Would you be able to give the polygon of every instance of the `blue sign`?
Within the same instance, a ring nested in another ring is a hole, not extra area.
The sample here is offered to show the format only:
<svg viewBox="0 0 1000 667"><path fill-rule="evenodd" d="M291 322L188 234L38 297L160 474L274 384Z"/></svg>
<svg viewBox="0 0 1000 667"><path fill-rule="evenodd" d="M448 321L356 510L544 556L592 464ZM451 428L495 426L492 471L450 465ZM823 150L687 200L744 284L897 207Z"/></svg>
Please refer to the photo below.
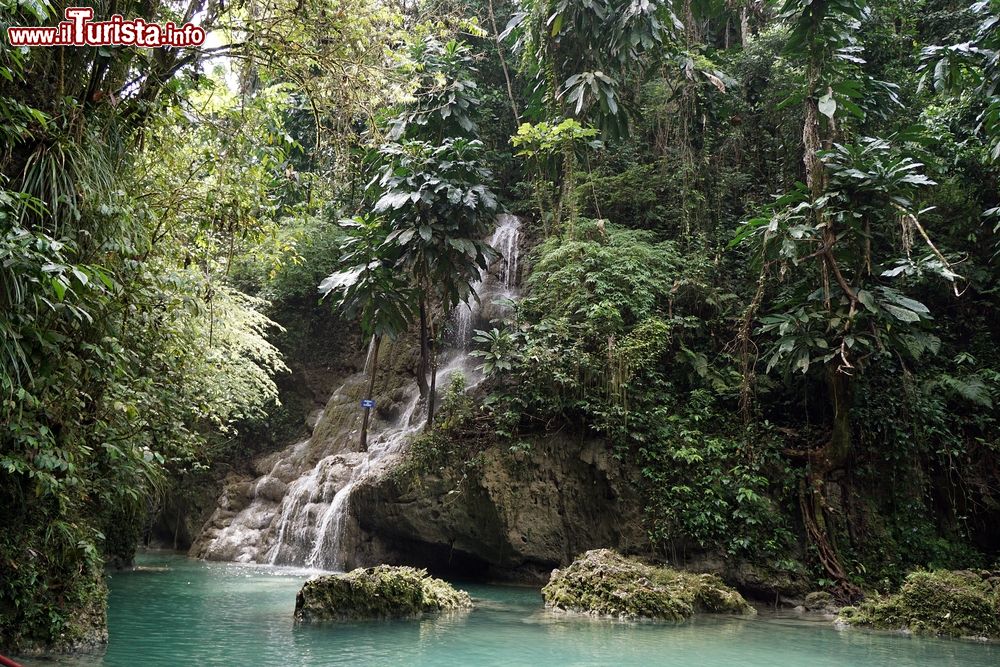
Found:
<svg viewBox="0 0 1000 667"><path fill-rule="evenodd" d="M372 399L361 399L361 407L368 409L375 408L375 401Z"/></svg>

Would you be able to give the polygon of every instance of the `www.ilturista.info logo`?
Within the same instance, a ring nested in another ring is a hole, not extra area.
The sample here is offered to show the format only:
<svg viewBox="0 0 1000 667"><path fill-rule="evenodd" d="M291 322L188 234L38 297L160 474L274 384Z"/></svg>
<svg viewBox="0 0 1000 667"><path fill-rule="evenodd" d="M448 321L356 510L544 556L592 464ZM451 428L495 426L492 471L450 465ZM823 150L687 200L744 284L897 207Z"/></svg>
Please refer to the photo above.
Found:
<svg viewBox="0 0 1000 667"><path fill-rule="evenodd" d="M114 15L107 21L91 21L95 11L89 7L67 7L65 11L65 20L53 27L12 26L7 28L7 34L10 45L14 47L55 46L135 46L147 48L200 46L204 43L206 34L204 29L189 22L177 27L172 21L162 24L147 22L140 18L126 20L120 15Z"/></svg>

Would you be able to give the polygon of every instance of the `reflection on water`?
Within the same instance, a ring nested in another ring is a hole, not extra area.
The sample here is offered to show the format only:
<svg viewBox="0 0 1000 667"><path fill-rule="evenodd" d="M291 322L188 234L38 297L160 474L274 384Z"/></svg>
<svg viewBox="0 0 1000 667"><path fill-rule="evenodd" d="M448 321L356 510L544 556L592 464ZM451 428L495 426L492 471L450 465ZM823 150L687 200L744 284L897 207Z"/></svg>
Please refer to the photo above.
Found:
<svg viewBox="0 0 1000 667"><path fill-rule="evenodd" d="M139 562L148 569L114 574L111 579L110 640L106 655L53 660L24 660L25 666L60 665L79 667L157 665L387 665L426 666L517 665L728 666L854 667L871 665L993 667L1000 665L1000 645L906 637L891 634L835 631L830 623L765 613L754 619L702 616L682 624L634 623L545 612L537 589L465 585L476 601L476 610L411 621L387 621L295 627L292 622L295 594L313 570L198 562L171 555L144 555Z"/></svg>

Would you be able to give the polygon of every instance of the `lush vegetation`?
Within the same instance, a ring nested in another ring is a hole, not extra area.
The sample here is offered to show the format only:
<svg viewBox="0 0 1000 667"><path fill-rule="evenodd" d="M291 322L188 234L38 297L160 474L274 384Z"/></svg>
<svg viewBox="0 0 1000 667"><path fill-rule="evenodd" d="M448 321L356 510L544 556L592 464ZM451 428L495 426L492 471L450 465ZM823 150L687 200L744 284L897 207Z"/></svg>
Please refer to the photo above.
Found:
<svg viewBox="0 0 1000 667"><path fill-rule="evenodd" d="M559 105L575 91L576 78L546 89L555 102L540 113L546 123L561 112L600 128L604 146L567 163L575 172L573 190L561 193L563 209L581 217L538 244L526 297L509 329L481 336L491 367L501 367L494 350L507 349L497 389L522 430L557 419L586 424L612 440L622 458L642 468L650 535L673 555L693 544L795 569L797 560L845 599L860 595L860 586L892 587L912 565L975 565L995 558L997 543L989 526L996 501L996 423L989 414L997 391L996 347L988 341L994 326L978 314L995 309L997 187L992 118L996 101L996 4L788 2L780 6L673 3L680 25L650 53L648 39L632 40L643 68L617 73L631 84L600 89L605 96L633 91L630 136L601 122L597 107ZM560 56L538 46L538 40L576 40L593 25L559 4L532 5L531 12L547 12L548 33L528 32L527 72L564 71Z"/></svg>
<svg viewBox="0 0 1000 667"><path fill-rule="evenodd" d="M240 288L240 278L252 265L258 290L263 282L277 290L299 257L296 242L326 209L327 201L314 194L328 169L300 173L320 149L333 157L308 109L319 102L293 83L307 64L290 55L280 72L246 69L235 88L199 54L121 49L14 50L5 44L0 52L0 109L3 131L0 174L0 509L5 522L0 552L0 633L4 646L76 645L104 620L103 564L108 559L128 563L151 516L169 486L235 450L238 429L266 417L279 397L274 378L286 369L272 338L281 328L266 315L268 303ZM3 4L2 24L50 24L61 12L61 3L16 2ZM122 14L180 22L201 6L166 2L117 4ZM271 6L273 26L288 38L308 39L308 31L334 27L293 15L292 6ZM347 82L324 86L324 103L341 111L368 105ZM332 47L310 57L364 64L377 55ZM393 22L361 7L343 26L367 33L366 24ZM239 36L252 8L230 9L225 22ZM266 61L275 43L264 40L260 51L242 51L251 62ZM203 20L207 26L224 19L211 11ZM312 301L318 279L309 278Z"/></svg>
<svg viewBox="0 0 1000 667"><path fill-rule="evenodd" d="M488 380L472 402L454 388L422 450L439 465L499 438L509 447L549 429L574 428L603 437L621 462L638 470L650 542L667 557L702 550L802 573L846 599L897 585L913 567L988 567L1000 553L1000 431L993 409L1000 396L997 305L1000 210L1000 2L942 0L731 2L696 0L363 3L310 0L231 3L113 2L115 13L162 21L194 18L213 33L203 50L0 48L0 517L0 636L5 646L78 642L103 607L102 564L128 561L170 488L254 450L244 437L302 419L277 405L282 375L298 354L339 345L310 333L348 326L372 346L372 378L382 337L411 339L420 359L414 371L433 428L437 357L449 311L470 298L496 252L485 243L497 211L523 214L533 246L520 302L474 340ZM2 0L0 26L56 23L61 2Z"/></svg>

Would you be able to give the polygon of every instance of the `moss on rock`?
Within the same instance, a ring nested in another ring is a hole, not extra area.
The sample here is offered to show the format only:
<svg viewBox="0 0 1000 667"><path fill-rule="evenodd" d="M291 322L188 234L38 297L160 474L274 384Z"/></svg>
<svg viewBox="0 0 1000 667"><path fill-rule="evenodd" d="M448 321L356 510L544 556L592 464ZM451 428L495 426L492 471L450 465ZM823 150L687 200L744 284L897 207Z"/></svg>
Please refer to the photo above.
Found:
<svg viewBox="0 0 1000 667"><path fill-rule="evenodd" d="M899 592L895 594L865 601L858 606L842 608L838 620L843 624L881 629L957 637L979 637L1000 638L1000 572L957 570L916 571L907 576Z"/></svg>
<svg viewBox="0 0 1000 667"><path fill-rule="evenodd" d="M553 571L549 582L542 591L547 607L554 609L620 617L683 620L696 613L724 613L749 615L757 613L739 593L727 586L716 575L688 573L663 567L654 567L607 549L599 549L586 552L565 569Z"/></svg>
<svg viewBox="0 0 1000 667"><path fill-rule="evenodd" d="M806 594L803 605L807 611L828 614L835 614L840 609L836 601L831 593L824 591L816 591Z"/></svg>
<svg viewBox="0 0 1000 667"><path fill-rule="evenodd" d="M424 569L380 565L372 568L354 570L348 573L324 576L307 581L296 597L295 622L309 622L335 620L354 620L415 617L439 611L472 608L471 597L465 592L454 588L442 580L430 577Z"/></svg>

